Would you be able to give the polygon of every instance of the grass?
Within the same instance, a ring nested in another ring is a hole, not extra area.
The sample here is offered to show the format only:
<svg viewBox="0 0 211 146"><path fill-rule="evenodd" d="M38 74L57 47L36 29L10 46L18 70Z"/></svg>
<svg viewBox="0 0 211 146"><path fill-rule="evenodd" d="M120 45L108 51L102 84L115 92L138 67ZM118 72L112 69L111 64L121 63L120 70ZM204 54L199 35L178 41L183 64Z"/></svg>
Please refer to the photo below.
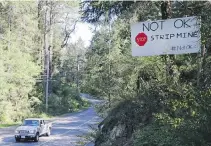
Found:
<svg viewBox="0 0 211 146"><path fill-rule="evenodd" d="M42 118L46 120L48 120L54 117L52 116L51 116L45 113L40 113L42 114L34 114L29 117L30 118ZM13 122L9 123L0 123L0 128L4 128L12 126L17 126L21 124L21 122Z"/></svg>
<svg viewBox="0 0 211 146"><path fill-rule="evenodd" d="M29 117L34 118L43 118L45 120L49 120L55 117L56 116L61 116L66 114L70 114L68 113L61 113L54 115L43 113L39 114L34 114ZM77 112L85 110L89 108L91 104L88 100L84 99L82 99L84 103L84 107L83 105L82 107L73 109L74 110L70 113L77 113ZM21 122L16 122L12 123L0 123L0 128L4 128L12 126L16 126L21 124Z"/></svg>
<svg viewBox="0 0 211 146"><path fill-rule="evenodd" d="M40 113L42 114L37 114L33 117L38 118L42 118L46 120L53 118L53 116L45 113Z"/></svg>
<svg viewBox="0 0 211 146"><path fill-rule="evenodd" d="M6 124L8 123L2 123L4 124L0 124L0 128L4 128L12 126L16 126L20 124L21 123L12 123Z"/></svg>

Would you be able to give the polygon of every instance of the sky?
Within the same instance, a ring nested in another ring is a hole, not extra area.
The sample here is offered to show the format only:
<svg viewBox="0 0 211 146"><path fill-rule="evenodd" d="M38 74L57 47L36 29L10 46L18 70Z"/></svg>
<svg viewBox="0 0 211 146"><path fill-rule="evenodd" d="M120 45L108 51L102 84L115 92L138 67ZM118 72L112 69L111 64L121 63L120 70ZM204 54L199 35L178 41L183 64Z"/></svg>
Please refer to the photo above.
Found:
<svg viewBox="0 0 211 146"><path fill-rule="evenodd" d="M74 42L77 41L81 36L82 40L84 40L85 45L87 48L90 44L90 42L92 38L93 34L91 30L92 27L94 27L90 24L79 22L76 24L76 28L73 34L71 35L70 42Z"/></svg>
<svg viewBox="0 0 211 146"><path fill-rule="evenodd" d="M81 16L79 12L80 10L79 4L77 7L72 7L69 9L68 10L69 15L68 16L69 26L70 28L68 29L72 29L73 27L74 22L77 20L79 20L76 24L75 31L71 34L68 42L70 43L74 43L75 42L80 38L85 41L84 42L84 43L87 48L90 44L90 40L91 41L93 35L92 31L94 27L93 25L83 22L80 21L80 18ZM66 18L66 15L65 16Z"/></svg>

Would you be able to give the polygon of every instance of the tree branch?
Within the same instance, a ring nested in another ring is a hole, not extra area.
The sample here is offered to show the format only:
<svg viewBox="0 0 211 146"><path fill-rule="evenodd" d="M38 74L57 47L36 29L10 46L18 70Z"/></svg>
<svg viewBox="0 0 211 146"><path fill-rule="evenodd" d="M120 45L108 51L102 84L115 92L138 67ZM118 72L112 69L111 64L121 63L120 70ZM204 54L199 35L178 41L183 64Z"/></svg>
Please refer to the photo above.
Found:
<svg viewBox="0 0 211 146"><path fill-rule="evenodd" d="M71 30L67 30L67 24L65 27L65 37L62 43L61 48L64 48L66 46L71 34L71 33L75 31L76 25L79 20L76 20L73 25L73 28Z"/></svg>

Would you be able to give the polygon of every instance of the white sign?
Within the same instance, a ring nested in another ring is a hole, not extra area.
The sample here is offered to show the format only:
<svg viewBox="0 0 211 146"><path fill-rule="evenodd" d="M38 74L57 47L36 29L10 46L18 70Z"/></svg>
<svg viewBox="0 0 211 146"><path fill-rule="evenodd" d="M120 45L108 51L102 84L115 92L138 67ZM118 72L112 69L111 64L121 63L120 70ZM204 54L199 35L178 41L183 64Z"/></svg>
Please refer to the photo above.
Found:
<svg viewBox="0 0 211 146"><path fill-rule="evenodd" d="M151 56L155 55L172 54L179 54L194 53L199 52L201 44L200 27L200 22L198 18L194 16L195 17L188 17L173 19L162 20L154 21L150 21L142 22L131 25L131 34L132 52L132 56Z"/></svg>

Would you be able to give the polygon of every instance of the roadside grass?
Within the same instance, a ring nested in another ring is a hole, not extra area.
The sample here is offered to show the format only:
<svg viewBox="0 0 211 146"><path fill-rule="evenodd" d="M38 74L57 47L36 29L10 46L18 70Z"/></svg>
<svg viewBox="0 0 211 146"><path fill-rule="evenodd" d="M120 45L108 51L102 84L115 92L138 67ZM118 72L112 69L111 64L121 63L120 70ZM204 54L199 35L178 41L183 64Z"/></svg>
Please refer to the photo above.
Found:
<svg viewBox="0 0 211 146"><path fill-rule="evenodd" d="M74 112L78 112L79 111L88 109L91 105L91 104L87 99L83 99L82 97L82 100L84 105L82 107L78 108L74 108L73 111Z"/></svg>
<svg viewBox="0 0 211 146"><path fill-rule="evenodd" d="M18 123L0 123L0 128L6 128L7 127L20 125L20 122L16 122Z"/></svg>
<svg viewBox="0 0 211 146"><path fill-rule="evenodd" d="M42 118L46 120L53 118L55 116L49 115L51 114L42 113L40 114L35 114L31 117L38 118Z"/></svg>
<svg viewBox="0 0 211 146"><path fill-rule="evenodd" d="M53 117L62 116L67 116L65 115L72 113L70 114L75 114L75 113L83 111L88 109L91 105L91 104L88 100L84 99L81 99L85 102L84 106L83 106L79 108L74 108L71 112L67 113L61 113L58 115L53 116Z"/></svg>
<svg viewBox="0 0 211 146"><path fill-rule="evenodd" d="M99 131L97 127L99 123L95 123L97 124L90 124L88 125L90 130L87 134L83 135L78 135L77 137L81 138L80 139L77 143L78 145L83 146L81 145L85 146L89 144L90 143L94 143L95 140L99 134Z"/></svg>
<svg viewBox="0 0 211 146"><path fill-rule="evenodd" d="M63 116L67 114L70 114L68 113L60 113L55 115L49 114L42 112L44 113L34 113L27 118L42 118L46 120L50 120L54 118L59 116ZM88 100L84 99L82 99L84 103L85 104L81 107L79 108L75 108L69 113L74 113L72 114L88 109L91 105L91 104ZM17 122L1 123L0 124L0 128L4 128L13 126L17 126L21 124L23 122L19 121Z"/></svg>

